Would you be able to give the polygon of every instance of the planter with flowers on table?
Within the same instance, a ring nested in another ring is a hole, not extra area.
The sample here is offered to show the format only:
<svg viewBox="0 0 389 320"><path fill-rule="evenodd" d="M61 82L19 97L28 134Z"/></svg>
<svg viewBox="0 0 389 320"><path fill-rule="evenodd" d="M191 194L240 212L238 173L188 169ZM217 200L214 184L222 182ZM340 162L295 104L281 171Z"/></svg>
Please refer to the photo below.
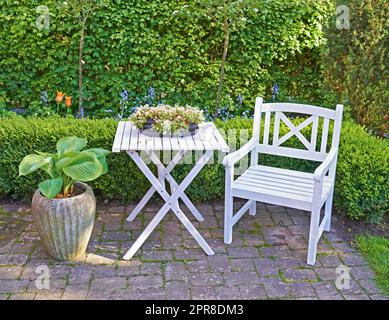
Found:
<svg viewBox="0 0 389 320"><path fill-rule="evenodd" d="M130 121L140 130L142 134L150 136L171 137L178 137L193 136L197 134L199 128L204 126L204 115L202 111L196 108L189 106L178 106L160 105L156 107L152 107L146 104L145 106L139 107L134 114L130 117Z"/></svg>

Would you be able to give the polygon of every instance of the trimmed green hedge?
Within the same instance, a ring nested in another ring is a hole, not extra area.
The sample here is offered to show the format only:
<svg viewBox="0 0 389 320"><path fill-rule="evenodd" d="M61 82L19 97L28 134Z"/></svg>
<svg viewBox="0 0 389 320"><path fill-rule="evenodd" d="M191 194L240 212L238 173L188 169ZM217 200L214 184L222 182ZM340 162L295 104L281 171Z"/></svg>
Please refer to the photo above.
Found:
<svg viewBox="0 0 389 320"><path fill-rule="evenodd" d="M63 136L75 135L87 138L89 147L100 147L111 149L117 124L114 120L109 119L101 120L52 118L46 119L12 117L0 119L0 195L17 198L30 197L37 186L39 180L44 178L43 173L36 173L26 177L18 177L18 165L24 156L37 150L46 151L54 151L57 140ZM389 185L387 177L389 176L389 148L387 142L370 135L362 128L350 122L345 121L343 126L338 166L335 199L335 204L338 210L355 219L364 218L371 222L379 222L388 210L389 196ZM114 199L131 202L138 201L150 186L147 180L125 153L108 155L108 160L110 169L108 173L91 184L100 199ZM194 201L218 199L222 199L224 190L224 171L221 164L211 164L204 168L187 190L189 195ZM261 155L260 159L264 164L312 172L318 163L281 157ZM227 136L230 142L235 139L239 144L240 129L251 130L252 122L248 120L236 118L226 122L218 121L217 126L224 132L234 128L237 132ZM191 165L179 165L174 175L180 182L190 169ZM297 140L290 140L290 146L297 146ZM285 127L280 127L281 133L287 132ZM302 131L309 134L309 128Z"/></svg>

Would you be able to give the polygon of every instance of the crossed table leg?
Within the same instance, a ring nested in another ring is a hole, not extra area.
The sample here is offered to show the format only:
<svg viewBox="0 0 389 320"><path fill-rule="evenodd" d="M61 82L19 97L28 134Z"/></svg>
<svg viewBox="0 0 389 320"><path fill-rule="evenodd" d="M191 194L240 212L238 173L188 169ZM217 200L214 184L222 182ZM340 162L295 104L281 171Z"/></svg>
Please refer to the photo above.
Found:
<svg viewBox="0 0 389 320"><path fill-rule="evenodd" d="M177 187L178 185L170 173L179 162L185 155L186 151L179 151L173 158L169 165L165 168L159 158L155 153L150 151L151 152L147 152L153 163L157 166L158 170L158 178L163 187L165 179L170 183L172 189ZM153 185L151 187L135 208L133 210L127 219L127 221L133 221L141 211L157 190ZM201 222L205 220L187 196L183 192L180 197L197 220Z"/></svg>
<svg viewBox="0 0 389 320"><path fill-rule="evenodd" d="M151 233L170 210L172 210L198 243L208 255L213 255L214 252L196 229L184 214L179 207L178 201L180 197L188 207L192 213L199 221L203 221L204 219L185 194L184 192L192 181L208 161L214 152L208 149L201 157L179 186L170 174L171 171L184 155L186 151L181 151L175 156L170 164L165 168L153 151L146 152L152 161L158 168L158 177L157 179L136 151L128 151L129 155L148 179L151 183L153 187L149 190L138 205L130 215L128 220L132 221L155 192L158 192L165 201L165 203L132 246L123 257L124 260L130 260ZM165 178L171 185L172 194L170 196L165 188Z"/></svg>

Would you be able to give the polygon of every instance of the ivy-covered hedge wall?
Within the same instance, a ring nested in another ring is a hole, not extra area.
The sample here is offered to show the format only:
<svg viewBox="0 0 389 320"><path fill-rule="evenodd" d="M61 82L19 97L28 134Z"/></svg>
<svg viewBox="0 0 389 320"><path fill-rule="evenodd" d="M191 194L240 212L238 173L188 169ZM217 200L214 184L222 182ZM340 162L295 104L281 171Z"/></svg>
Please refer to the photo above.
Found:
<svg viewBox="0 0 389 320"><path fill-rule="evenodd" d="M389 8L387 0L343 0L338 3L347 6L349 15L349 28L337 29L333 23L326 33L328 41L323 57L323 63L324 77L328 85L338 96L338 102L347 104L350 108L351 114L356 121L381 135L389 134L389 92L388 88L389 68Z"/></svg>
<svg viewBox="0 0 389 320"><path fill-rule="evenodd" d="M40 119L16 117L0 118L0 196L19 198L29 198L35 190L39 182L47 178L44 173L38 172L25 177L18 177L18 165L25 155L39 151L54 152L56 143L61 137L74 135L87 138L89 147L101 147L111 150L118 122L111 119L98 120L54 118ZM389 209L389 165L389 147L386 141L370 135L361 127L349 121L344 121L342 131L335 194L335 205L338 210L355 219L365 219L371 222L380 222ZM150 184L126 153L108 155L109 173L90 183L100 200L114 199L130 202L137 202L149 188ZM217 162L205 166L187 190L188 196L195 201L204 201L224 198L224 170L222 165ZM236 118L222 123L219 119L216 123L221 132L235 131L227 133L227 140L232 147L245 143L250 136L252 120ZM317 167L318 163L282 157L260 155L260 164L311 172ZM192 165L182 164L172 173L178 181L182 181ZM247 130L246 140L240 141L242 129ZM297 140L288 140L292 147L300 147ZM305 128L302 133L310 136L310 128ZM288 130L281 126L281 134L286 134Z"/></svg>
<svg viewBox="0 0 389 320"><path fill-rule="evenodd" d="M147 94L150 87L155 88L158 100L187 102L200 107L214 107L223 43L223 29L193 0L166 1L162 0L108 0L93 13L87 25L84 55L84 91L86 111L103 116L105 110L118 110L121 90L125 87L129 92L131 103L136 104ZM244 15L238 19L246 19L239 31L232 29L230 47L226 70L225 88L223 92L223 105L234 107L237 95L243 95L245 107L251 107L255 96L271 97L271 87L279 82L284 100L290 100L298 96L300 100L313 101L324 98L320 87L321 82L318 49L324 38L322 30L328 15L333 12L333 0L258 0L244 11ZM77 99L79 28L77 17L69 13L64 1L52 0L43 1L33 0L6 1L0 0L0 104L24 107L33 112L40 105L40 93L47 90L53 111L55 90L63 91ZM37 18L45 11L37 8L40 4L47 6L50 19L48 29L39 30L36 26Z"/></svg>

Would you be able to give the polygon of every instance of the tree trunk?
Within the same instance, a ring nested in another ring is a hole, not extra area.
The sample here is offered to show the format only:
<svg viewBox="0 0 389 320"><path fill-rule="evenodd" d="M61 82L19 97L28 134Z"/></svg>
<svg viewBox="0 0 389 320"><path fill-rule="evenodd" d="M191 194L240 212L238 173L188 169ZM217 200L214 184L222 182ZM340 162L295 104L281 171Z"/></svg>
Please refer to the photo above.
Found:
<svg viewBox="0 0 389 320"><path fill-rule="evenodd" d="M83 113L83 51L84 47L85 27L86 20L85 18L83 22L82 20L80 39L79 52L79 79L78 83L79 93L78 114L79 117L82 117Z"/></svg>
<svg viewBox="0 0 389 320"><path fill-rule="evenodd" d="M223 28L224 32L224 40L223 53L220 71L220 72L217 95L215 112L214 117L217 118L218 116L219 110L220 108L221 98L223 86L225 74L225 66L228 52L230 36L228 17L226 15L224 18Z"/></svg>

